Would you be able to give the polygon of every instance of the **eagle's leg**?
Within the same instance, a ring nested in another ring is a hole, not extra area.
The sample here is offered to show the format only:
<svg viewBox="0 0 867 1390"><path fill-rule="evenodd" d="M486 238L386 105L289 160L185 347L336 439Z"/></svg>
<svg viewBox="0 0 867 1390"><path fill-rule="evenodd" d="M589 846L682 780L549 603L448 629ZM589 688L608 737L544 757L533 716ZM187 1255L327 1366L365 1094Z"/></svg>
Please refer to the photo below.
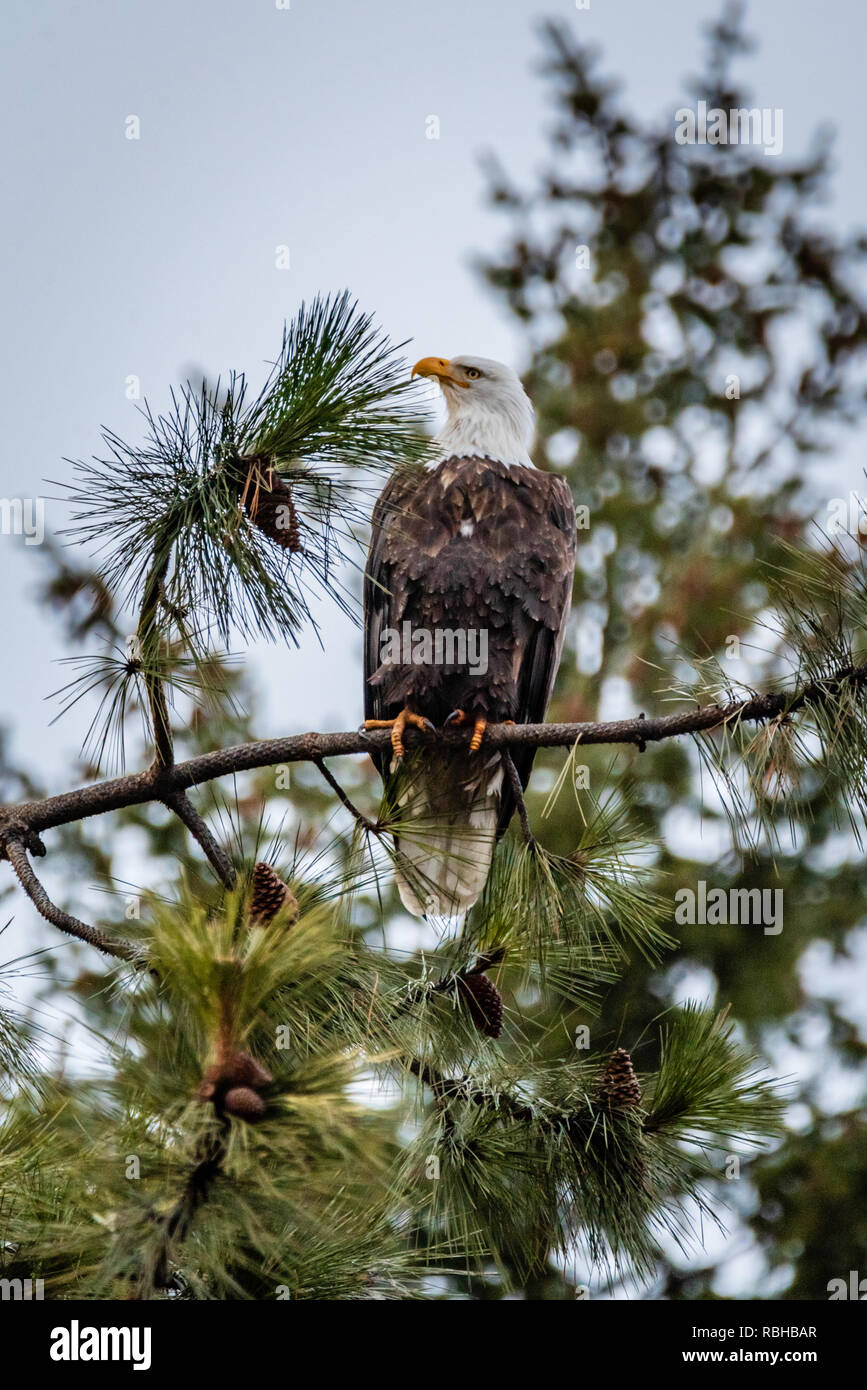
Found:
<svg viewBox="0 0 867 1390"><path fill-rule="evenodd" d="M389 728L391 732L391 742L395 757L400 761L405 755L405 747L403 743L403 732L407 725L413 726L426 731L435 732L435 727L430 720L404 708L393 720L383 720L369 719L364 721L363 729Z"/></svg>
<svg viewBox="0 0 867 1390"><path fill-rule="evenodd" d="M481 746L488 721L484 716L476 715L473 722L473 730L468 748L471 753L478 751ZM445 721L445 726L461 725L469 722L470 717L464 710L459 708L452 712Z"/></svg>
<svg viewBox="0 0 867 1390"><path fill-rule="evenodd" d="M481 746L488 721L485 717L479 715L474 718L474 725L469 747L469 752L477 752ZM445 726L461 725L469 722L469 717L465 711L459 708L452 712L445 721ZM514 724L514 720L509 719L500 722L510 725Z"/></svg>

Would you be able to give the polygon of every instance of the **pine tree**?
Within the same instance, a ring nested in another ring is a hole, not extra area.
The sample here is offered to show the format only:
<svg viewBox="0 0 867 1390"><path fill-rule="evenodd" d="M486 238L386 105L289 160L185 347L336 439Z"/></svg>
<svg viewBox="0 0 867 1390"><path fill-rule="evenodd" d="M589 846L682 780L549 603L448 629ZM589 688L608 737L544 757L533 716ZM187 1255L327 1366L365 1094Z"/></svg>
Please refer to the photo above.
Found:
<svg viewBox="0 0 867 1390"><path fill-rule="evenodd" d="M84 787L59 801L30 786L2 820L4 854L40 912L91 954L73 986L101 1052L99 1066L45 1066L40 1029L3 1005L3 1275L44 1278L50 1297L362 1298L423 1296L431 1271L461 1281L493 1258L526 1276L581 1237L601 1266L648 1268L656 1257L659 1227L681 1231L683 1200L702 1202L703 1165L689 1141L694 1134L762 1141L779 1126L780 1101L720 1016L689 1008L669 1016L659 1066L634 1089L612 1084L609 1054L575 1055L552 1069L541 1038L526 1027L519 1000L540 986L591 1011L636 946L658 960L669 945L659 905L629 860L617 815L600 816L567 861L518 836L504 845L485 894L460 937L408 958L370 938L370 902L390 891L395 808L363 816L316 750L302 749L349 828L330 836L304 788L293 793L310 814L293 841L265 828L273 787L255 779L288 745L231 747L227 770L253 773L253 786L216 806L223 830L215 835L187 791L216 777L214 733L249 732L237 711L239 676L222 645L233 629L293 638L306 618L297 566L329 588L362 495L383 468L408 465L428 447L395 352L343 296L303 309L288 330L273 376L251 404L243 380L177 396L167 417L145 411L146 443L130 447L111 435L107 459L81 465L71 491L79 539L102 546L95 569L55 558L49 588L80 640L99 635L103 650L87 656L61 698L95 702ZM85 832L92 797L121 823L146 827L154 852L177 866L128 913L110 859ZM33 867L58 825L71 863L86 861L116 897L97 928L51 901ZM270 483L292 491L300 550L258 526L250 490L263 459ZM100 781L106 759L121 765L138 719L154 756L149 770ZM372 1109L359 1100L359 1080L371 1074L392 1089L393 1107ZM120 643L124 604L139 613L134 641ZM417 1114L416 1134L407 1140L402 1114Z"/></svg>
<svg viewBox="0 0 867 1390"><path fill-rule="evenodd" d="M539 417L535 461L567 474L590 519L581 543L572 628L550 719L598 719L617 680L619 706L650 713L671 699L720 700L840 672L864 650L863 505L839 527L822 466L863 416L867 320L863 295L864 239L845 236L823 213L833 152L826 132L804 158L768 158L756 146L681 146L674 140L674 95L669 120L632 116L627 99L565 25L544 28L545 72L555 114L547 166L530 189L517 188L500 161L488 163L490 196L508 228L508 241L480 270L534 345L526 380ZM755 1183L754 1215L728 1216L751 1227L759 1250L746 1295L827 1298L827 1280L864 1262L858 1150L863 1137L865 1039L848 1004L813 980L820 942L853 978L865 905L859 777L860 719L841 712L834 730L818 731L832 755L828 762L785 714L699 743L665 742L614 758L606 748L579 747L565 779L561 759L541 751L527 801L549 844L567 853L580 820L615 794L656 849L646 882L674 908L676 891L704 881L722 890L781 889L786 915L779 935L733 925L671 924L678 945L665 971L637 957L608 992L592 1031L596 1040L644 1040L689 979L727 1005L749 1043L788 1076L786 1094L800 1108L799 1133L740 1166L741 1184ZM729 110L762 104L736 80L737 58L750 47L738 5L728 5L709 33L708 59L687 100ZM643 1287L650 1297L696 1298L715 1291L721 1266L669 1248ZM550 1030L552 1064L582 1018L549 993L537 1005L536 1020ZM809 1030L822 1032L820 1068L806 1051L798 1068L782 1048L802 1048ZM569 1294L553 1268L530 1287L548 1297ZM713 1200L732 1208L732 1183L721 1161ZM836 1114L825 1081L830 1075L852 1109ZM833 1234L814 1195L820 1186L834 1205ZM787 348L796 341L805 349L793 367Z"/></svg>
<svg viewBox="0 0 867 1390"><path fill-rule="evenodd" d="M442 1288L486 1296L519 1286L531 1296L564 1296L568 1257L600 1278L658 1278L672 1247L698 1241L703 1220L724 1220L723 1160L781 1137L784 1096L722 1008L673 1005L672 851L663 836L655 787L698 807L688 733L710 762L734 818L747 813L769 835L782 814L808 819L791 788L792 769L802 766L824 833L845 799L860 819L867 752L863 711L863 577L854 551L808 546L801 524L788 528L789 552L747 606L744 637L773 600L785 621L756 690L720 675L721 604L756 579L759 555L722 543L709 574L688 556L698 517L712 535L727 505L739 543L765 536L767 499L740 498L728 481L679 493L667 473L622 445L646 433L645 397L669 401L673 420L695 405L711 350L654 365L653 382L609 392L611 355L628 375L647 355L638 307L655 268L637 229L655 229L670 192L624 193L614 167L601 205L605 278L634 261L635 284L605 289L610 314L585 311L570 287L563 297L567 337L540 351L530 374L550 461L582 432L572 476L579 505L595 486L590 538L619 526L640 563L631 570L620 544L583 569L578 604L600 603L599 570L620 566L600 672L564 677L557 714L572 721L539 767L548 805L533 796L498 851L485 893L460 933L433 952L400 952L390 938L399 807L374 804L372 773L344 758L339 779L325 759L366 747L351 733L255 742L243 672L227 656L232 640L257 635L291 643L311 619L304 596L312 582L352 612L344 570L385 473L425 458L424 427L398 354L345 297L317 301L290 324L270 381L252 399L242 377L176 394L165 416L145 410L143 445L108 436L106 458L79 465L71 495L81 566L55 554L47 590L84 652L62 698L95 706L81 791L54 797L9 766L1 842L20 884L52 925L78 940L79 977L48 982L78 1001L99 1048L99 1065L50 1066L39 1027L1 997L0 1257L5 1277L44 1277L49 1298L411 1298ZM561 31L551 35L568 128L634 149L634 136ZM143 831L162 872L131 913L104 836L109 822ZM640 694L639 712L624 725L591 724L604 673L624 665ZM697 631L707 643L693 677L655 639L664 614L681 646ZM69 865L65 907L50 902L31 862L45 851ZM679 699L673 720L637 717L660 697L639 659L650 653ZM519 314L533 322L522 285L533 280L525 243L508 284ZM653 518L666 500L686 508L661 545ZM644 605L626 592L647 561L660 559ZM95 936L92 895L79 888L85 870L108 890ZM804 410L804 427L839 410L839 393ZM750 201L743 168L732 169L730 194ZM762 841L751 873L764 885L770 856ZM537 261L552 292L562 285L559 266ZM275 786L272 767L291 766L291 784ZM742 933L714 950L749 952ZM752 328L764 342L764 310L750 310ZM584 795L578 756L590 765L591 795ZM389 1105L365 1102L375 1079ZM595 192L577 188L569 197L590 207ZM743 992L730 971L736 1015ZM579 363L578 383L557 368Z"/></svg>

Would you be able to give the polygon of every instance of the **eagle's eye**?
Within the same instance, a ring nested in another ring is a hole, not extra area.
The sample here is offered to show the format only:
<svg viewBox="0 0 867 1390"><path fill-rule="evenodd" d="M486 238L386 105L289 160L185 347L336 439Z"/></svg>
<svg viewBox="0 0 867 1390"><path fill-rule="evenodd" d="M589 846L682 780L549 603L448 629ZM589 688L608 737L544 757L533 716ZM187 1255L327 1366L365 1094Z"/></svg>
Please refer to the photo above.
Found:
<svg viewBox="0 0 867 1390"><path fill-rule="evenodd" d="M478 379L482 374L479 369L472 367L466 367L465 372L466 376L471 379Z"/></svg>

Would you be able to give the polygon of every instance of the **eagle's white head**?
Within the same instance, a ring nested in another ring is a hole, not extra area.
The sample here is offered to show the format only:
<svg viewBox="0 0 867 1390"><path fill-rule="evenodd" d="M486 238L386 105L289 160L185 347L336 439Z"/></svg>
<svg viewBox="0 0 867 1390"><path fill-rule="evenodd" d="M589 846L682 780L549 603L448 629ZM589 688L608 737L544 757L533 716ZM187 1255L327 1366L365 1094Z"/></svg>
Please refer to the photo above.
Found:
<svg viewBox="0 0 867 1390"><path fill-rule="evenodd" d="M443 393L447 409L447 422L436 438L441 447L439 458L454 456L481 456L503 463L532 466L528 451L534 432L534 413L532 405L516 373L504 364L487 358L463 355L449 359L426 357L415 364L412 374L436 379Z"/></svg>

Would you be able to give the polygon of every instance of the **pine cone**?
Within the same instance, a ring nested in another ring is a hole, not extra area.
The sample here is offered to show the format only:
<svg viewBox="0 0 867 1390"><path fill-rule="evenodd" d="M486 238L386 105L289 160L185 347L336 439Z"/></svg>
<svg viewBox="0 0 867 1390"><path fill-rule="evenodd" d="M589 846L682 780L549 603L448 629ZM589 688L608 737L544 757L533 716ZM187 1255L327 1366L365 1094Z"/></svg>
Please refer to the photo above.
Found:
<svg viewBox="0 0 867 1390"><path fill-rule="evenodd" d="M250 926L267 925L284 907L288 908L288 924L291 925L298 918L298 904L287 885L281 880L271 865L260 861L255 864L252 876L249 909Z"/></svg>
<svg viewBox="0 0 867 1390"><path fill-rule="evenodd" d="M270 467L261 472L254 474L248 486L249 494L245 505L251 521L266 535L283 549L296 553L302 549L300 539L297 515L291 489Z"/></svg>
<svg viewBox="0 0 867 1390"><path fill-rule="evenodd" d="M625 1108L637 1106L641 1102L642 1092L634 1070L630 1053L626 1049L618 1048L611 1055L600 1080L598 1090L598 1098L612 1107Z"/></svg>
<svg viewBox="0 0 867 1390"><path fill-rule="evenodd" d="M204 1102L212 1101L217 1109L224 1108L229 1093L235 1088L258 1090L273 1080L272 1075L247 1052L235 1052L223 1063L214 1063L207 1068L196 1093L197 1099Z"/></svg>
<svg viewBox="0 0 867 1390"><path fill-rule="evenodd" d="M256 1123L265 1114L266 1108L265 1102L252 1088L245 1086L235 1086L226 1093L223 1104L224 1112L251 1123Z"/></svg>
<svg viewBox="0 0 867 1390"><path fill-rule="evenodd" d="M501 994L494 983L481 971L459 979L459 989L467 1004L473 1023L479 1031L491 1038L497 1038L502 1034L503 1018L503 1002Z"/></svg>
<svg viewBox="0 0 867 1390"><path fill-rule="evenodd" d="M227 1084L237 1086L246 1086L259 1089L273 1080L272 1074L247 1052L236 1052L224 1067L222 1075Z"/></svg>

